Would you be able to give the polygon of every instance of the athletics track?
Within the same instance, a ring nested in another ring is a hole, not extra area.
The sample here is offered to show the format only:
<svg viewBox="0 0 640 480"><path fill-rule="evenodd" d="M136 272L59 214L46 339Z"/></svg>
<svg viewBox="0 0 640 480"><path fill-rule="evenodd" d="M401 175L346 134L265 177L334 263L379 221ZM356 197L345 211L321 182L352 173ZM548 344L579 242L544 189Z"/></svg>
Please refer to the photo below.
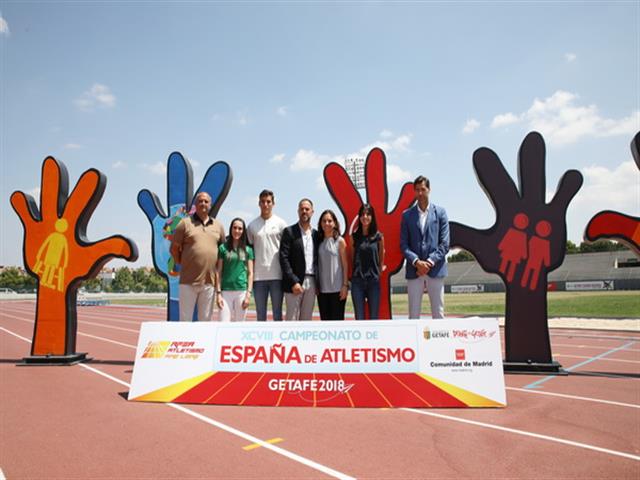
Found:
<svg viewBox="0 0 640 480"><path fill-rule="evenodd" d="M126 401L140 322L164 320L163 308L103 306L78 307L78 352L88 352L94 361L71 367L16 367L16 362L29 353L35 306L34 301L3 301L0 310L0 479L40 478L44 479L251 478L424 478L597 479L640 479L640 334L636 331L608 331L589 329L551 329L553 355L571 374L565 377L506 375L508 406L504 409L382 409L262 407L138 403Z"/></svg>

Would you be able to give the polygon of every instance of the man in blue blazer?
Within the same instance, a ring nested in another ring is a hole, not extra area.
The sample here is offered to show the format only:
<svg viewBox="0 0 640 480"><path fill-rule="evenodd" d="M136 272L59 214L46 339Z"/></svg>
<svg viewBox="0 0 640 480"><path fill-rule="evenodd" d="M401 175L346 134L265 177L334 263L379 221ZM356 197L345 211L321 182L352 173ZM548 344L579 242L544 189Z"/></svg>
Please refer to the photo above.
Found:
<svg viewBox="0 0 640 480"><path fill-rule="evenodd" d="M403 212L401 224L401 234L400 245L406 261L405 269L408 288L409 312L409 319L420 319L423 291L427 290L431 306L432 318L444 318L444 279L447 274L446 254L449 250L449 223L445 209L429 202L430 187L429 179L423 176L418 176L413 183L416 200L416 204Z"/></svg>

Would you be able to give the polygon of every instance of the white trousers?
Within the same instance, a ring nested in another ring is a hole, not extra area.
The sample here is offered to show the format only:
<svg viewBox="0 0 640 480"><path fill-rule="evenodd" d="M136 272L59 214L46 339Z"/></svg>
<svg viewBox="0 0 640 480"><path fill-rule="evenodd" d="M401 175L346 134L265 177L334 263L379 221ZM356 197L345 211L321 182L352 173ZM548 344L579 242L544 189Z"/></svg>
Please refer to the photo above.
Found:
<svg viewBox="0 0 640 480"><path fill-rule="evenodd" d="M179 303L180 321L192 321L194 309L197 303L198 313L198 321L211 321L212 317L215 294L214 286L210 284L197 285L179 284Z"/></svg>
<svg viewBox="0 0 640 480"><path fill-rule="evenodd" d="M240 291L222 291L223 306L220 312L220 321L227 322L244 321L245 319L247 310L242 308L242 304L246 296L246 290Z"/></svg>
<svg viewBox="0 0 640 480"><path fill-rule="evenodd" d="M313 276L305 276L302 286L305 291L301 294L285 293L286 309L286 321L297 320L312 320L316 294L315 281Z"/></svg>
<svg viewBox="0 0 640 480"><path fill-rule="evenodd" d="M409 309L409 319L420 319L422 300L423 294L426 289L429 296L432 318L435 319L440 319L444 318L444 277L432 278L427 275L423 275L415 279L408 279L407 282Z"/></svg>

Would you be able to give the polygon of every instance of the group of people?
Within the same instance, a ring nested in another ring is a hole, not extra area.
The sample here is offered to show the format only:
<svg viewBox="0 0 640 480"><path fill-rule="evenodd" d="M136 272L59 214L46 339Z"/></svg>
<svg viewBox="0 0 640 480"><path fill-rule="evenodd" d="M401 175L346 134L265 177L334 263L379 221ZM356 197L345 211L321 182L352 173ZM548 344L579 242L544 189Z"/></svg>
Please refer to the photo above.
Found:
<svg viewBox="0 0 640 480"><path fill-rule="evenodd" d="M369 204L362 204L348 241L341 236L339 220L331 209L321 212L316 230L311 224L314 208L312 200L304 198L298 202L298 222L290 226L273 212L275 197L271 190L263 190L259 195L260 215L247 226L241 218L233 218L227 236L220 221L210 216L211 196L203 191L196 196L194 214L184 218L176 228L170 250L175 263L180 265L179 305L181 321L190 321L197 306L198 320L210 320L216 303L221 321L243 321L253 293L258 321L267 320L267 303L271 299L273 321L282 321L283 299L286 305L286 320L311 320L317 299L321 320L344 320L345 305L350 288L356 320L366 319L366 304L370 319L379 319L380 277L385 268L385 248L384 235L378 228L375 209ZM428 291L433 318L444 318L444 278L447 274L446 255L449 249L449 226L445 209L429 202L430 184L426 177L418 176L413 183L417 203L404 212L401 221L400 244L406 263L406 276L408 284L409 318L420 319L423 291Z"/></svg>

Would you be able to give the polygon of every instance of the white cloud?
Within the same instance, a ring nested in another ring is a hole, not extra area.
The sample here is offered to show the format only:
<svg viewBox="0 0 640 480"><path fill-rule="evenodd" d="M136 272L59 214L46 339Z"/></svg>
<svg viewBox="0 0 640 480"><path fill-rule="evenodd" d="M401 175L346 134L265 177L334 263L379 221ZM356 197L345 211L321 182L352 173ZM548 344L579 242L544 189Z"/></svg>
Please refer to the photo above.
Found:
<svg viewBox="0 0 640 480"><path fill-rule="evenodd" d="M628 160L613 168L595 165L581 169L584 177L584 183L569 206L569 212L567 216L569 238L580 243L587 224L591 217L598 212L604 210L611 210L635 216L640 216L640 171L632 160Z"/></svg>
<svg viewBox="0 0 640 480"><path fill-rule="evenodd" d="M565 60L570 63L575 61L577 59L577 55L574 53L568 52L570 53L565 53Z"/></svg>
<svg viewBox="0 0 640 480"><path fill-rule="evenodd" d="M583 168L584 185L577 195L576 200L577 206L582 204L601 209L610 209L630 214L637 215L640 209L640 171L633 161L629 160L618 165L615 169L611 170L606 167L596 165Z"/></svg>
<svg viewBox="0 0 640 480"><path fill-rule="evenodd" d="M78 98L74 102L77 108L84 111L90 111L97 107L104 108L111 108L115 106L116 98L110 90L108 86L96 83L90 89L86 91Z"/></svg>
<svg viewBox="0 0 640 480"><path fill-rule="evenodd" d="M189 157L185 157L193 168L199 168L201 164L200 163L200 162L194 159Z"/></svg>
<svg viewBox="0 0 640 480"><path fill-rule="evenodd" d="M10 36L10 32L8 24L4 17L0 14L0 35Z"/></svg>
<svg viewBox="0 0 640 480"><path fill-rule="evenodd" d="M384 129L386 130L381 131L379 135L380 137L384 139L389 138L393 136L393 132L390 131L390 130Z"/></svg>
<svg viewBox="0 0 640 480"><path fill-rule="evenodd" d="M318 154L310 150L300 149L294 156L291 161L290 169L293 171L310 170L321 168L328 163L335 160L327 155Z"/></svg>
<svg viewBox="0 0 640 480"><path fill-rule="evenodd" d="M291 161L290 168L292 171L296 171L320 169L330 162L337 162L343 165L344 159L351 158L366 158L367 154L374 148L381 148L387 155L391 152L409 152L412 138L412 134L402 134L392 138L393 134L388 130L384 130L379 136L386 137L386 140L381 140L364 146L355 152L333 156L317 153L311 150L301 149L295 154Z"/></svg>
<svg viewBox="0 0 640 480"><path fill-rule="evenodd" d="M320 175L320 176L316 178L316 183L315 181L316 186L316 190L322 191L326 192L327 188L326 184L322 175Z"/></svg>
<svg viewBox="0 0 640 480"><path fill-rule="evenodd" d="M159 161L157 163L151 164L144 163L140 164L140 167L155 175L165 175L166 173L166 163Z"/></svg>
<svg viewBox="0 0 640 480"><path fill-rule="evenodd" d="M82 148L82 145L74 143L68 143L64 145L64 149L72 150L76 150Z"/></svg>
<svg viewBox="0 0 640 480"><path fill-rule="evenodd" d="M282 116L287 116L288 112L288 107L286 106L279 106L276 111L277 115Z"/></svg>
<svg viewBox="0 0 640 480"><path fill-rule="evenodd" d="M535 99L530 108L519 116L509 113L496 116L492 123L492 127L504 126L521 121L525 121L530 129L538 131L552 144L563 145L574 143L586 136L601 137L620 135L632 135L640 129L640 110L633 111L629 116L619 119L612 119L601 117L596 105L581 106L577 105L578 95L570 92L558 90L551 96L543 100Z"/></svg>
<svg viewBox="0 0 640 480"><path fill-rule="evenodd" d="M491 124L491 128L495 128L504 127L516 123L520 121L519 117L510 112L508 113L496 115L493 119Z"/></svg>
<svg viewBox="0 0 640 480"><path fill-rule="evenodd" d="M386 140L382 140L366 145L355 152L346 155L342 155L341 157L348 158L360 158L364 157L374 148L381 148L387 155L391 152L409 152L410 150L409 146L412 138L412 133L399 135L394 138L389 137L386 133L387 131L383 131L380 136L383 137L382 133L385 133Z"/></svg>
<svg viewBox="0 0 640 480"><path fill-rule="evenodd" d="M241 126L246 126L249 122L249 118L246 111L240 111L236 112L236 123Z"/></svg>
<svg viewBox="0 0 640 480"><path fill-rule="evenodd" d="M27 194L32 196L37 200L39 200L40 196L40 187L35 187L25 192Z"/></svg>
<svg viewBox="0 0 640 480"><path fill-rule="evenodd" d="M462 130L463 134L469 134L473 132L480 126L480 121L479 123L476 119L472 118L472 119L467 120Z"/></svg>
<svg viewBox="0 0 640 480"><path fill-rule="evenodd" d="M412 179L412 176L410 172L402 169L400 166L392 164L387 164L387 178L390 183L399 183L407 181Z"/></svg>
<svg viewBox="0 0 640 480"><path fill-rule="evenodd" d="M284 153L281 153L273 155L269 161L271 163L282 163L285 157L285 155Z"/></svg>
<svg viewBox="0 0 640 480"><path fill-rule="evenodd" d="M126 168L127 164L125 162L121 161L117 161L112 164L112 168L117 169L119 169Z"/></svg>

